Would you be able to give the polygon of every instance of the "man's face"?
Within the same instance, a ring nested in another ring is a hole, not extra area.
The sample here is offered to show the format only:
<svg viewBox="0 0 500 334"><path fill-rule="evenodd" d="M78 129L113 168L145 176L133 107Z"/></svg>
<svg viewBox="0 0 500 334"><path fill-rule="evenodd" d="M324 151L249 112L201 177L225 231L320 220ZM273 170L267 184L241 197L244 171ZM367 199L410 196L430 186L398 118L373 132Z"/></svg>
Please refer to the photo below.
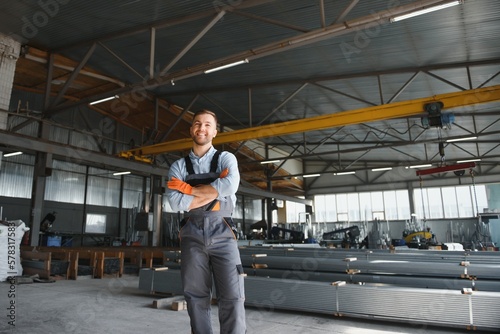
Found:
<svg viewBox="0 0 500 334"><path fill-rule="evenodd" d="M206 114L198 114L195 118L190 129L190 133L193 140L197 145L202 145L211 144L212 140L217 134L216 124L215 120L212 115Z"/></svg>

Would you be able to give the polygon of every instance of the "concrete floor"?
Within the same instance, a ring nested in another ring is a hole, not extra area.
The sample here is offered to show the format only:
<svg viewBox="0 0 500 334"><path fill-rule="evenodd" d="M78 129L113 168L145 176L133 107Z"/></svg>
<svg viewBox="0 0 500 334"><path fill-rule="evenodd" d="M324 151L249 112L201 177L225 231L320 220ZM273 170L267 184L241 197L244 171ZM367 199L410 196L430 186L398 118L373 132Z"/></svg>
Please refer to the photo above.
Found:
<svg viewBox="0 0 500 334"><path fill-rule="evenodd" d="M138 289L138 277L126 275L121 278L58 280L53 283L43 283L21 284L12 286L7 282L0 283L0 333L46 334L69 333L128 333L132 334L143 333L190 333L189 319L187 311L174 311L166 307L159 309L153 308L153 301L164 296L152 295ZM466 329L432 327L421 325L375 321L353 318L283 311L266 311L248 307L246 315L247 319L248 334L259 333L285 334L298 333L361 334L404 333L432 334L443 333L467 333ZM15 327L9 325L9 304L15 300ZM217 320L217 307L213 306L212 312L214 333L220 332ZM12 298L11 294L15 292L15 299Z"/></svg>

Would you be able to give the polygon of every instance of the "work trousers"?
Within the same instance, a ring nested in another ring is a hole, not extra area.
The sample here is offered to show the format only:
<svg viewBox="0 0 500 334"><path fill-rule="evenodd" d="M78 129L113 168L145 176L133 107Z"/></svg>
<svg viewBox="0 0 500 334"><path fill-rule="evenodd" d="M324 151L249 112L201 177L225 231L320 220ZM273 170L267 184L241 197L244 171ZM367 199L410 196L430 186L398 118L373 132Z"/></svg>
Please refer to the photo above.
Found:
<svg viewBox="0 0 500 334"><path fill-rule="evenodd" d="M212 287L215 285L219 311L220 334L242 334L246 332L244 301L244 278L241 260L235 236L231 228L232 221L228 218L211 215L189 217L180 232L181 244L181 274L184 292L190 318L192 333L197 334L212 334L211 311Z"/></svg>

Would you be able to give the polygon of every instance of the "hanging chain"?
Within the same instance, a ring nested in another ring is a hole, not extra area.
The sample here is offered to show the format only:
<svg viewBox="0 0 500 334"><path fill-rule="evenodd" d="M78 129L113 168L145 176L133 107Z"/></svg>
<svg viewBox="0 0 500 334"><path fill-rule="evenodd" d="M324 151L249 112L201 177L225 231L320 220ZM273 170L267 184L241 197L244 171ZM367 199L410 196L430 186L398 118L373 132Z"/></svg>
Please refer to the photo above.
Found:
<svg viewBox="0 0 500 334"><path fill-rule="evenodd" d="M425 225L426 219L425 207L424 203L423 186L423 181L421 176L419 176L419 180L421 193L421 197L423 213L423 219Z"/></svg>
<svg viewBox="0 0 500 334"><path fill-rule="evenodd" d="M439 139L438 145L439 153L441 157L441 161L440 166L444 166L445 164L445 157L444 148L444 144L442 140L441 128L438 128L438 141Z"/></svg>
<svg viewBox="0 0 500 334"><path fill-rule="evenodd" d="M470 168L469 171L471 176L473 188L474 193L474 197L476 206L476 214L478 217L479 213L478 205L477 194L476 189L474 176L474 172L472 168Z"/></svg>

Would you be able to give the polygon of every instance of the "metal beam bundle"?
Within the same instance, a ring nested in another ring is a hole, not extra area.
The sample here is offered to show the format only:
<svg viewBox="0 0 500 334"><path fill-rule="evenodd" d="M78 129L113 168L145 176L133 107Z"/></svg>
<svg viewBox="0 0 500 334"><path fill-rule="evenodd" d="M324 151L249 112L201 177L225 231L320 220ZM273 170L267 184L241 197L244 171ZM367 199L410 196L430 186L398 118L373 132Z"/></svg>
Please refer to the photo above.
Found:
<svg viewBox="0 0 500 334"><path fill-rule="evenodd" d="M393 252L386 250L369 250L314 248L266 247L240 247L241 260L247 275L245 279L246 305L270 311L277 309L300 311L404 322L416 327L429 325L497 331L500 327L500 258L499 252L435 251L410 249ZM158 271L152 275L162 275L151 287L154 291L171 292L180 290L180 280L174 276L180 274L178 270ZM180 268L180 251L165 251L166 265Z"/></svg>
<svg viewBox="0 0 500 334"><path fill-rule="evenodd" d="M473 280L458 278L442 278L406 276L390 275L373 275L360 273L353 275L345 273L314 272L294 270L285 271L276 269L266 269L246 268L245 271L249 276L274 278L282 280L287 279L297 279L311 281L329 282L344 281L351 284L368 285L386 285L404 287L454 290L459 291L465 288L471 288L482 291L500 292L500 280Z"/></svg>
<svg viewBox="0 0 500 334"><path fill-rule="evenodd" d="M462 261L468 261L472 263L495 264L500 264L500 252L482 252L460 251L424 250L410 249L398 249L394 251L379 249L354 249L322 248L304 248L280 247L244 246L246 247L240 247L240 255L266 254L268 256L300 257L315 258L343 259L347 258L354 257L358 259L375 260L408 261L423 262L454 263L459 263Z"/></svg>
<svg viewBox="0 0 500 334"><path fill-rule="evenodd" d="M449 327L462 327L470 329L483 329L498 330L500 326L500 319L497 315L500 310L500 293L486 292L475 292L471 294L464 294L460 291L390 287L382 287L346 285L339 288L338 295L339 313L348 315L375 318L382 320L391 320L407 322L414 325L427 324Z"/></svg>
<svg viewBox="0 0 500 334"><path fill-rule="evenodd" d="M500 272L500 264L476 264L472 263L466 267L461 265L459 261L455 263L444 263L407 261L387 260L368 260L352 258L346 259L356 259L356 261L351 262L339 259L270 256L262 257L254 257L246 255L241 255L242 261L244 267L250 268L254 265L265 265L270 269L293 270L345 273L348 269L357 269L362 273L376 275L401 275L408 276L454 278L463 275L472 275L482 279L498 279Z"/></svg>
<svg viewBox="0 0 500 334"><path fill-rule="evenodd" d="M386 286L349 284L339 281L333 283L291 279L280 279L249 276L245 278L245 305L261 309L267 312L279 309L320 313L338 316L346 316L402 322L410 324L416 328L427 325L496 331L500 328L500 293L488 292L409 288ZM180 270L167 269L163 270L142 269L139 278L139 288L146 291L179 294L180 286Z"/></svg>
<svg viewBox="0 0 500 334"><path fill-rule="evenodd" d="M463 288L472 288L482 291L491 291L500 292L500 255L496 252L476 252L472 253L455 251L425 251L411 250L392 253L387 250L374 250L369 252L365 250L311 249L244 247L239 250L246 273L251 276L270 277L281 279L297 279L328 282L340 280L358 284L381 284L411 287L459 290ZM172 269L180 269L180 251L164 251L165 265ZM352 258L356 258L356 261L345 261Z"/></svg>

